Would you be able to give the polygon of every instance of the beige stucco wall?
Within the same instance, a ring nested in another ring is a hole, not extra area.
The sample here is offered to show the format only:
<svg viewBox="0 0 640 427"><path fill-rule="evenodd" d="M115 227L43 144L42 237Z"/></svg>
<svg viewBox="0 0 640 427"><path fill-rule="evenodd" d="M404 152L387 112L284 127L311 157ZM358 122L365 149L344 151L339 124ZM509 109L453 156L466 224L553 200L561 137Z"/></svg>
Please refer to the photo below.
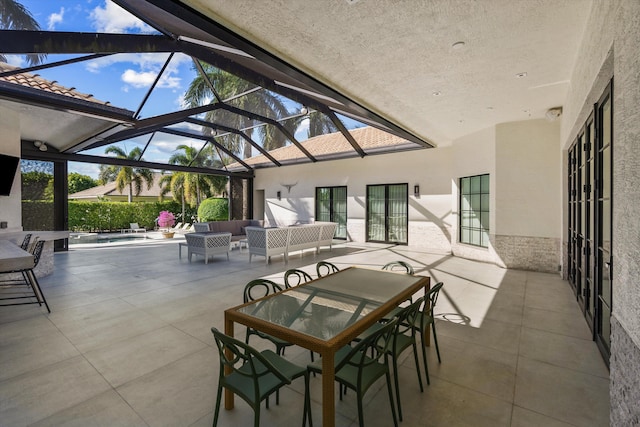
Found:
<svg viewBox="0 0 640 427"><path fill-rule="evenodd" d="M450 252L451 228L454 222L451 206L451 148L424 150L331 161L256 170L255 192L265 191L265 219L273 224L288 225L300 221L305 222L314 220L315 198L315 188L322 186L347 186L348 237L354 241L365 241L366 188L367 184L407 183L409 187L409 245L439 251ZM413 193L414 185L420 185L420 195L416 197ZM282 184L298 183L289 192ZM281 192L281 201L276 198L277 190ZM256 207L255 215L261 211L260 207Z"/></svg>
<svg viewBox="0 0 640 427"><path fill-rule="evenodd" d="M13 183L10 196L0 196L0 221L8 221L8 229L0 229L0 233L22 231L21 204L21 184L20 171L18 167ZM0 133L0 153L13 156L20 157L21 152L20 145L20 136L19 119L18 114L11 110L0 107L0 129L3 129Z"/></svg>
<svg viewBox="0 0 640 427"><path fill-rule="evenodd" d="M559 248L560 225L561 177L559 139L559 124L540 120L533 120L506 124L486 129L456 140L448 147L292 166L256 170L255 192L264 195L264 211L266 220L275 226L314 221L315 187L320 186L348 186L348 236L350 240L366 242L366 186L371 184L404 183L409 184L409 246L441 252L451 252L458 256L494 263L503 266L555 272L560 261ZM458 243L457 229L459 196L458 187L459 178L490 173L491 210L490 231L492 243L487 249ZM412 189L419 184L420 194L415 196ZM295 184L289 193L283 184ZM262 212L262 206L256 206L254 216ZM506 218L501 209L514 217ZM276 193L281 191L281 200L277 200Z"/></svg>
<svg viewBox="0 0 640 427"><path fill-rule="evenodd" d="M458 243L458 231L459 193L459 178L490 173L490 235L496 227L495 219L495 127L491 127L456 140L452 143L453 159L450 175L451 195L451 207L456 216L452 224L454 228L451 241L453 254L457 256L489 262L496 262L495 252L491 245L487 249Z"/></svg>

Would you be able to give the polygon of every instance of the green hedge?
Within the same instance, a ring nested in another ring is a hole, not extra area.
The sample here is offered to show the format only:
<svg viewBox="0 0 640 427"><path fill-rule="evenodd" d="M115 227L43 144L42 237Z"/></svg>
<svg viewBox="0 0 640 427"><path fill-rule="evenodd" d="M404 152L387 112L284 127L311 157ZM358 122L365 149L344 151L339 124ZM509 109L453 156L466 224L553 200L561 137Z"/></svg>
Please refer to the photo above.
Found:
<svg viewBox="0 0 640 427"><path fill-rule="evenodd" d="M69 201L68 206L69 230L76 232L101 232L116 231L129 227L131 222L136 222L142 227L152 230L156 227L156 219L160 211L167 210L175 214L178 222L185 222L180 218L181 212L181 204L175 201L153 202L136 202L132 203L114 202L95 202ZM26 230L53 230L53 201L22 201L23 227ZM188 222L192 222L191 218L196 216L195 209L187 207L185 213Z"/></svg>
<svg viewBox="0 0 640 427"><path fill-rule="evenodd" d="M93 202L69 201L69 231L85 231L89 232L112 231L128 228L133 221L140 226L151 230L156 227L156 219L160 211L167 210L175 214L178 222L185 222L180 219L181 207L179 203L174 201L154 202L135 202L131 203L115 202ZM191 223L190 217L196 213L193 209L187 208L185 214Z"/></svg>
<svg viewBox="0 0 640 427"><path fill-rule="evenodd" d="M68 222L69 230L75 232L106 232L129 228L131 222L136 222L141 227L151 230L156 227L156 219L160 211L167 210L175 214L177 222L193 222L197 216L202 221L228 220L228 198L209 198L202 202L198 211L187 206L185 212L186 221L181 218L181 204L175 201L126 203L122 202L100 202L68 201ZM23 226L24 230L53 230L53 202L44 200L38 201L30 201L22 200Z"/></svg>
<svg viewBox="0 0 640 427"><path fill-rule="evenodd" d="M198 218L202 221L223 221L229 219L228 199L224 198L209 198L202 201L198 209Z"/></svg>

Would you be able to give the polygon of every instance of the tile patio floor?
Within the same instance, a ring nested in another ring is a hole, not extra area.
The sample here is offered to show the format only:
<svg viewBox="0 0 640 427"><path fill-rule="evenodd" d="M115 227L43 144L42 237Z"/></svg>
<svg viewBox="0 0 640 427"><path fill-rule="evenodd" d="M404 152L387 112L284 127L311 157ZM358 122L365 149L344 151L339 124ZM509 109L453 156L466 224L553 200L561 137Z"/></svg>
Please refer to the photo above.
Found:
<svg viewBox="0 0 640 427"><path fill-rule="evenodd" d="M210 426L212 422L219 361L209 327L223 328L223 309L241 303L242 286L252 279L265 276L281 282L285 268L312 269L318 260L327 259L341 267L352 265L381 266L392 259L409 261L419 273L445 283L436 311L442 364L438 365L433 346L429 352L431 384L420 394L413 359L406 351L400 370L404 420L400 426L605 426L609 424L609 376L567 282L552 274L502 269L492 265L400 247L343 243L316 256L309 252L292 255L287 266L277 256L268 267L260 256L249 265L247 250L233 250L229 263L222 255L205 265L201 256L192 263L178 259L177 241L153 241L138 245L106 246L99 249L75 249L55 255L55 274L40 280L52 311L50 315L36 305L0 308L0 426ZM303 384L299 380L281 394L281 404L262 411L262 426L301 425ZM365 426L393 425L383 381L365 397ZM252 410L238 398L234 411L221 410L220 426L252 426ZM338 426L358 426L354 394L349 392L344 401L336 403ZM321 379L312 377L312 405L314 425L321 426ZM285 355L302 364L308 361L308 351L290 347ZM271 345L253 337L252 345L267 348ZM242 327L236 326L236 333L243 336Z"/></svg>

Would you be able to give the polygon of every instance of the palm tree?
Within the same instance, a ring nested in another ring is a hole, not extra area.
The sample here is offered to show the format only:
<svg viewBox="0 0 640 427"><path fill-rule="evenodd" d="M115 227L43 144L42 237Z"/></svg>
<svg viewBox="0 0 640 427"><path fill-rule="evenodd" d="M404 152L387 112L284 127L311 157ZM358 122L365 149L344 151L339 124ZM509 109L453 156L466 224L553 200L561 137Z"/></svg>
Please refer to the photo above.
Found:
<svg viewBox="0 0 640 427"><path fill-rule="evenodd" d="M193 207L198 207L202 200L213 195L222 193L226 187L227 181L226 177L183 172L175 172L170 175L163 176L160 180L160 184L162 188L161 195L165 195L171 190L174 200L182 202L182 217L184 220L185 210L185 203L189 203ZM189 166L210 167L214 167L218 168L222 166L220 160L211 160L211 151L209 147L206 148L199 154L197 149L187 145L180 145L176 149L176 151L169 159L168 163Z"/></svg>
<svg viewBox="0 0 640 427"><path fill-rule="evenodd" d="M0 0L0 29L19 30L40 30L40 27L38 23L24 6L15 0ZM32 66L42 63L47 54L27 54L26 57L28 64ZM0 61L7 62L7 59L4 55L0 54Z"/></svg>
<svg viewBox="0 0 640 427"><path fill-rule="evenodd" d="M291 115L281 97L267 90L263 89L228 102L235 107L268 117L286 117ZM222 100L228 99L236 95L254 88L253 84L239 77L205 63L201 63L203 69ZM215 102L214 94L202 74L199 75L192 81L185 95L185 100L190 107L199 106L208 101ZM222 110L217 110L206 113L206 121L217 122L239 129L251 126L251 120L239 115ZM272 126L268 125L255 128L256 132L261 140L265 149L270 150L284 146L286 142L286 136ZM309 115L310 125L310 136L326 133L326 129L336 130L335 126L327 117L320 113L314 112ZM251 157L251 145L236 135L228 135L226 139L226 147L239 154L242 149L244 158ZM306 117L302 116L282 124L293 134ZM254 129L246 129L247 136L252 137ZM209 133L210 129L205 127L204 132Z"/></svg>
<svg viewBox="0 0 640 427"><path fill-rule="evenodd" d="M99 177L102 182L109 182L115 180L117 189L120 193L126 187L128 187L128 202L131 203L134 195L136 196L141 193L143 184L145 181L149 190L153 184L154 178L152 171L146 168L136 168L128 166L121 166L111 165L106 168L102 169ZM141 155L142 151L139 147L135 147L131 152L127 153L119 147L115 146L110 146L105 149L105 153L108 154L114 153L117 158L132 160L142 160Z"/></svg>

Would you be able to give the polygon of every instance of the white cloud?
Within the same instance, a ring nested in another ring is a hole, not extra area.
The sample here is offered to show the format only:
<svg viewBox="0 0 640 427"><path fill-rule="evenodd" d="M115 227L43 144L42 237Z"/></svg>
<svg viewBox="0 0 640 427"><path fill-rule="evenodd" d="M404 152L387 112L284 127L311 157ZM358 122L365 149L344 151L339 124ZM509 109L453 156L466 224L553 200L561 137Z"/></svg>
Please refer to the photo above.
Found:
<svg viewBox="0 0 640 427"><path fill-rule="evenodd" d="M97 6L90 14L90 18L93 22L93 26L97 32L116 33L138 32L141 33L152 33L156 31L151 27L114 3L110 1L105 1L104 7Z"/></svg>
<svg viewBox="0 0 640 427"><path fill-rule="evenodd" d="M9 65L15 66L21 68L28 66L24 57L19 55L5 55L6 61Z"/></svg>
<svg viewBox="0 0 640 427"><path fill-rule="evenodd" d="M78 162L69 162L69 172L75 172L92 177L93 179L97 179L99 175L99 165L90 163Z"/></svg>
<svg viewBox="0 0 640 427"><path fill-rule="evenodd" d="M153 71L147 71L139 72L128 68L121 76L122 81L136 88L150 87L153 83L157 76L157 72ZM173 77L166 74L166 71L158 82L156 87L161 88L179 88L181 79L178 77Z"/></svg>
<svg viewBox="0 0 640 427"><path fill-rule="evenodd" d="M56 24L62 23L63 19L65 10L62 6L59 13L52 13L48 18L48 30L50 30L51 31L55 29Z"/></svg>
<svg viewBox="0 0 640 427"><path fill-rule="evenodd" d="M310 119L306 118L302 120L302 121L298 128L296 130L294 137L299 141L305 140L308 139L308 132L310 124L309 120Z"/></svg>

